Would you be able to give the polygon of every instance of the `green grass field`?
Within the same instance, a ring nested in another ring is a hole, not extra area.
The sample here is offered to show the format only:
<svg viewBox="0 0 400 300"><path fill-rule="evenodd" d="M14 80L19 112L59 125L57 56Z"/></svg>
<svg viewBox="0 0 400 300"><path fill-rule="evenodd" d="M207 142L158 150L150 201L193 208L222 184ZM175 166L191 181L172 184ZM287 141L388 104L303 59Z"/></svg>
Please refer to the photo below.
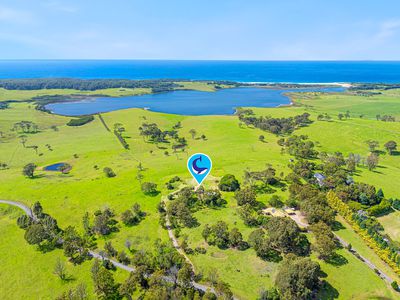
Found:
<svg viewBox="0 0 400 300"><path fill-rule="evenodd" d="M336 117L338 113L345 113L349 111L352 117L358 118L362 114L364 118L375 119L377 114L384 115L393 115L400 118L400 108L398 104L400 93L397 89L386 91L375 91L383 94L369 96L353 95L349 93L336 93L332 94L310 93L306 93L297 97L294 97L296 103L307 106L310 111L322 112L331 114L332 117Z"/></svg>
<svg viewBox="0 0 400 300"><path fill-rule="evenodd" d="M110 88L91 91L85 91L70 89L53 89L31 90L8 90L0 87L0 101L23 101L30 100L32 97L50 95L85 95L90 96L97 95L101 95L113 97L118 97L138 95L147 94L151 93L151 88ZM175 82L183 87L177 87L177 90L185 89L190 90L194 90L205 91L209 92L216 91L215 85L204 82L191 82ZM229 86L222 85L221 87L225 88Z"/></svg>
<svg viewBox="0 0 400 300"><path fill-rule="evenodd" d="M345 264L338 266L319 261L322 271L328 275L325 279L329 284L326 288L319 293L319 299L356 299L360 300L375 299L396 299L396 294L371 270L366 268L364 264L346 250L342 249L337 251L337 254L341 256Z"/></svg>
<svg viewBox="0 0 400 300"><path fill-rule="evenodd" d="M85 95L89 96L98 95L103 95L113 97L118 97L145 94L151 93L151 89L143 88L138 88L134 89L130 88L114 88L104 89L92 91L84 91L69 89L54 89L32 90L21 90L17 91L13 90L7 90L0 87L0 101L7 101L11 100L18 101L25 101L30 99L35 96L56 95Z"/></svg>
<svg viewBox="0 0 400 300"><path fill-rule="evenodd" d="M384 216L378 218L379 221L383 226L385 230L385 233L389 235L392 239L398 242L400 242L400 212L396 211Z"/></svg>
<svg viewBox="0 0 400 300"><path fill-rule="evenodd" d="M108 237L118 250L122 250L126 239L132 240L135 249L151 249L156 238L168 241L168 233L158 224L159 216L156 208L162 195L169 193L164 183L177 174L187 183L193 182L186 168L187 157L193 153L200 152L208 153L213 159L212 175L204 182L208 186L214 186L216 179L227 173L233 173L241 182L244 169L261 170L268 162L279 172L288 173L289 156L281 153L281 149L277 144L278 137L257 129L240 127L236 116L183 116L155 113L138 109L122 110L103 114L103 118L110 128L116 123L122 123L126 129L127 142L131 145L130 150L124 150L113 133L107 131L96 115L94 121L80 127L70 127L65 125L71 118L47 114L36 110L31 103L11 103L9 109L0 110L0 130L5 134L0 140L0 161L8 164L10 169L0 170L0 199L21 201L30 205L39 200L46 211L56 218L61 227L72 225L81 230L82 217L87 210L92 215L95 210L109 206L119 215L137 201L148 216L137 226L129 227L119 224L119 231ZM23 232L16 225L16 211L7 211L2 205L0 246L2 250L0 276L0 295L8 295L17 282L21 288L13 298L36 299L50 299L70 287L84 281L91 292L90 261L76 267L67 266L77 279L64 285L52 273L56 257L62 257L61 250L42 254L24 241ZM260 289L272 286L278 264L263 261L257 257L251 248L245 251L231 250L221 250L212 246L206 246L201 236L202 227L207 223L212 224L219 220L225 220L230 227L237 226L246 238L252 230L246 227L236 213L236 204L231 193L223 193L228 203L225 208L199 210L195 215L200 223L200 227L182 230L182 234L189 234L189 245L195 247L199 245L207 247L207 253L190 256L197 270L205 275L214 270L231 285L233 291L239 299L255 299ZM341 151L345 154L352 152L365 156L369 153L365 140L376 139L383 145L389 139L400 141L400 123L386 123L374 120L372 113L369 119L352 118L348 120L317 121L295 133L306 134L313 140L318 142L318 151ZM368 268L344 250L339 250L348 262L340 267L319 262L331 287L321 294L322 299L372 299L380 297L396 298L391 289ZM387 197L400 197L397 186L400 175L400 156L381 155L380 168L373 172L360 168L356 179L367 182L383 189ZM138 127L144 122L155 122L163 129L170 129L179 120L182 124L179 134L188 140L189 146L186 153L174 154L171 145L165 145L166 149L161 149L154 144L146 143L139 134ZM355 114L364 99L347 95L335 108L329 106L338 96L323 96L317 99L309 100L314 109L302 107L262 108L254 109L257 114L277 116L287 116L309 111L314 121L319 112L326 110L330 112L342 111L342 103L347 103ZM27 146L38 145L38 154L31 148L24 148L16 132L9 131L14 123L23 120L29 120L39 124L39 133L27 134ZM136 178L139 161L145 167L143 180L157 183L161 193L157 197L144 196L140 189L140 183ZM347 240L363 255L373 257L374 253L351 230L345 229L337 233ZM67 175L43 171L39 168L58 162L67 162L74 167ZM26 179L21 173L23 166L31 162L38 164L37 179ZM19 93L10 91L10 95L0 94L0 99L5 100L13 95L22 101L35 95L35 91ZM116 178L105 178L102 169L107 166L112 168L117 174ZM192 139L188 131L194 127L199 135L205 134L208 140ZM375 101L374 109L382 114L386 113L386 107ZM259 134L265 135L265 143L258 141ZM118 271L116 278L120 279L127 275ZM260 200L266 202L271 195L263 195ZM104 240L100 239L97 246L102 247ZM51 125L57 125L58 131L51 129ZM46 144L50 144L53 151L48 150ZM195 89L205 89L210 87L202 86ZM285 198L285 192L277 191ZM23 271L29 264L29 272ZM385 98L393 100L391 94ZM400 108L400 98L396 103ZM163 154L167 150L171 155Z"/></svg>

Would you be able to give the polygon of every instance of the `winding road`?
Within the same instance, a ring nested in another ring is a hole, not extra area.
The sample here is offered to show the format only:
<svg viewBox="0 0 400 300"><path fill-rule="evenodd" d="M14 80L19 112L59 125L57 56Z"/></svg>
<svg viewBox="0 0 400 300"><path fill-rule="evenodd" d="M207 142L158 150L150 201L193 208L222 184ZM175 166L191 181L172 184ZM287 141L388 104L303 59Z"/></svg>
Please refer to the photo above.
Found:
<svg viewBox="0 0 400 300"><path fill-rule="evenodd" d="M192 262L183 250L179 245L179 243L176 237L175 236L171 226L171 221L170 223L169 215L166 213L165 215L166 227L170 239L174 247L178 252L181 256L183 256L188 264L190 264L193 271L195 274L195 268L193 263ZM214 288L206 285L203 285L193 281L192 284L195 288L204 291L204 292L209 291L215 294L216 294L216 292ZM166 207L167 203L167 197L163 195L162 200ZM171 194L175 194L179 192L182 188L173 193ZM237 298L233 297L233 300L238 300Z"/></svg>
<svg viewBox="0 0 400 300"><path fill-rule="evenodd" d="M166 214L166 226L168 233L170 239L174 247L185 259L191 266L194 272L195 270L194 265L186 254L181 248L178 241L175 236L172 230L168 214ZM362 256L354 249L348 250L359 259L371 269L379 272L378 276L389 283L389 284L393 282L393 279L377 268L371 261L366 258ZM14 201L4 200L0 200L0 204L5 204L20 208L27 215L36 220L36 218L33 213L31 209L26 205L20 202ZM216 294L216 291L212 287L205 285L192 281L192 285L197 289L206 292L208 291ZM116 267L124 270L130 272L134 272L135 268L128 266L111 259L108 260ZM302 227L308 227L308 224L306 224L298 218L288 215L291 218ZM347 248L348 243L333 232L335 236L343 247ZM105 259L98 253L90 250L89 252L94 258L101 259ZM172 281L172 279L168 277L164 278L168 281ZM166 197L162 199L166 205ZM236 300L238 298L232 298Z"/></svg>
<svg viewBox="0 0 400 300"><path fill-rule="evenodd" d="M2 200L0 200L0 203L5 204L11 205L17 207L21 209L25 212L25 214L29 216L33 219L36 220L36 218L32 212L32 211L29 207L22 203L14 201Z"/></svg>
<svg viewBox="0 0 400 300"><path fill-rule="evenodd" d="M0 204L5 204L17 207L24 211L26 215L30 216L32 219L37 220L33 213L31 209L26 205L20 202L14 201L4 200L0 200ZM194 268L192 263L179 246L178 242L173 233L169 225L168 225L169 229L168 230L169 235L175 249L177 249L180 254L184 256L185 260ZM192 284L195 289L200 290L204 292L210 292L216 294L216 292L213 288L206 285L200 284L192 280ZM112 259L106 258L116 267L122 269L129 272L134 272L135 268L125 265L116 261ZM100 259L105 259L99 253L89 250L90 255L95 258ZM173 279L169 277L165 277L165 280L169 281L173 281ZM169 224L169 218L167 223Z"/></svg>

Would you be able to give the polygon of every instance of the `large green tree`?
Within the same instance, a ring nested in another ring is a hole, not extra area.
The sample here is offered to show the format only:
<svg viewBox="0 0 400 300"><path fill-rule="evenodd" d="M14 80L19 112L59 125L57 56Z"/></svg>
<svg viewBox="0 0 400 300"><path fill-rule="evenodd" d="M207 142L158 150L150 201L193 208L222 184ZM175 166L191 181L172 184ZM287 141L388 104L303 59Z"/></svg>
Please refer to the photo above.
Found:
<svg viewBox="0 0 400 300"><path fill-rule="evenodd" d="M236 191L234 196L237 201L238 206L242 206L246 204L249 204L253 206L256 204L256 194L254 190L250 187L246 187L246 188Z"/></svg>
<svg viewBox="0 0 400 300"><path fill-rule="evenodd" d="M240 187L240 185L238 181L233 174L227 174L222 177L220 182L218 186L221 191L235 191L239 189Z"/></svg>
<svg viewBox="0 0 400 300"><path fill-rule="evenodd" d="M37 166L33 163L28 163L30 164L25 165L22 172L24 176L31 178L35 177L34 176L34 172Z"/></svg>
<svg viewBox="0 0 400 300"><path fill-rule="evenodd" d="M325 260L331 257L335 253L336 245L335 241L334 236L329 226L322 222L318 222L318 223L312 225L310 228L315 237L315 242L314 246L315 250L319 253L320 258Z"/></svg>
<svg viewBox="0 0 400 300"><path fill-rule="evenodd" d="M272 217L267 224L266 228L267 228L269 242L272 248L281 252L286 253L291 252L296 253L300 250L299 247L301 247L302 237L300 230L296 223L292 219L285 217Z"/></svg>
<svg viewBox="0 0 400 300"><path fill-rule="evenodd" d="M95 292L97 296L101 299L121 299L118 291L118 286L115 282L112 273L108 270L102 266L95 265L92 269L92 277L94 282ZM97 264L99 263L94 263Z"/></svg>
<svg viewBox="0 0 400 300"><path fill-rule="evenodd" d="M282 299L291 300L301 300L312 299L313 292L317 290L319 282L320 271L320 267L318 263L313 261L309 258L300 258L290 253L280 266L275 280L275 284L280 293Z"/></svg>
<svg viewBox="0 0 400 300"><path fill-rule="evenodd" d="M397 147L397 143L396 142L392 140L393 141L388 141L384 146L386 150L387 150L390 155L393 155L394 151L396 151Z"/></svg>
<svg viewBox="0 0 400 300"><path fill-rule="evenodd" d="M34 244L38 245L46 239L48 238L48 235L43 225L39 224L33 224L29 226L25 232L24 239L30 244Z"/></svg>

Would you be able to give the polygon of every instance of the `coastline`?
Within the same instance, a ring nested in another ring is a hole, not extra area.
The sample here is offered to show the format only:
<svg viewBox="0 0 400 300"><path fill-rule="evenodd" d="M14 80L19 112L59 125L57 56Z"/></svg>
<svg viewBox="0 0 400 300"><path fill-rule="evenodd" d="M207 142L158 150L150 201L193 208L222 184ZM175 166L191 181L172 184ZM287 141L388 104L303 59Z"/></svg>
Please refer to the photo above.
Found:
<svg viewBox="0 0 400 300"><path fill-rule="evenodd" d="M321 83L309 82L305 83L295 82L238 82L239 84L243 84L244 86L248 86L264 88L277 89L286 89L290 88L297 89L295 88L301 89L305 88L318 87L318 88L327 87L327 88L334 87L350 88L354 86L354 84L353 83L345 82L329 82Z"/></svg>

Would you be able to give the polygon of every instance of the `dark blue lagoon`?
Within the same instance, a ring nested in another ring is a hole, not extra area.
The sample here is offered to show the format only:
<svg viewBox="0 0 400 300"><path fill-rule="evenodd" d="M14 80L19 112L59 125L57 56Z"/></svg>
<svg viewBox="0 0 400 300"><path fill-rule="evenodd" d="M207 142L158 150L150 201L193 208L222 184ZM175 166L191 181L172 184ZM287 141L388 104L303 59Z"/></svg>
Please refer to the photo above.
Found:
<svg viewBox="0 0 400 300"><path fill-rule="evenodd" d="M214 92L188 91L175 91L166 93L114 98L110 97L90 98L83 101L47 104L46 108L57 114L74 116L86 114L92 114L130 108L142 108L157 112L185 115L224 115L234 113L236 107L276 107L280 105L286 105L290 103L290 99L283 94L288 92L311 91L340 92L345 89L339 87L325 88L284 89L268 89L260 88L245 87L241 88L224 89Z"/></svg>
<svg viewBox="0 0 400 300"><path fill-rule="evenodd" d="M64 163L56 163L45 167L44 170L47 171L60 171L60 168L64 166L66 164Z"/></svg>

